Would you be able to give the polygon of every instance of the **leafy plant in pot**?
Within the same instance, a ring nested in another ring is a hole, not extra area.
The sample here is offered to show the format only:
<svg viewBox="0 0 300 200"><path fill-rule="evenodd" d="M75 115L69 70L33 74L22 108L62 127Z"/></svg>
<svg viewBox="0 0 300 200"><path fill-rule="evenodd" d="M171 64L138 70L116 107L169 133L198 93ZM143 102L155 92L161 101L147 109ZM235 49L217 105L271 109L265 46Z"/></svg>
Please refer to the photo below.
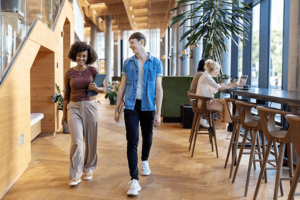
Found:
<svg viewBox="0 0 300 200"><path fill-rule="evenodd" d="M189 39L185 47L186 48L191 45L203 42L203 49L202 58L209 58L219 63L222 61L222 53L228 53L228 49L226 45L226 39L230 39L238 46L238 42L245 44L245 40L248 40L248 35L246 31L251 31L251 12L248 5L238 0L180 0L177 7L171 10L172 11L188 6L193 6L188 11L180 14L172 18L172 25L180 22L179 26L184 26L184 23L188 20L192 20L196 19L197 22L190 26L188 30L181 35L180 42L189 36ZM215 80L218 84L223 79L229 79L229 75L223 74L222 67L220 73ZM235 40L233 36L237 37L239 41Z"/></svg>
<svg viewBox="0 0 300 200"><path fill-rule="evenodd" d="M64 99L61 93L59 86L56 84L57 93L54 94L52 98L52 100L54 103L58 103L57 108L59 110L63 111L64 101ZM68 123L66 127L63 127L63 133L70 133Z"/></svg>
<svg viewBox="0 0 300 200"><path fill-rule="evenodd" d="M116 105L117 94L119 89L120 85L113 85L109 82L108 81L109 86L108 84L108 88L110 92L105 95L105 99L109 98L110 102L110 105Z"/></svg>

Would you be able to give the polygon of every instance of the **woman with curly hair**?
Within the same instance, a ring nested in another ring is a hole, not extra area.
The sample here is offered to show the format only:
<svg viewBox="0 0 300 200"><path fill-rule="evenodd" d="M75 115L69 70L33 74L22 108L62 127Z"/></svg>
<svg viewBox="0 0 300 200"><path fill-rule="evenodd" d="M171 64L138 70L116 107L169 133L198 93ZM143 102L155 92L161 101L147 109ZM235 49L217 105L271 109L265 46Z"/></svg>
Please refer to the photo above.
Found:
<svg viewBox="0 0 300 200"><path fill-rule="evenodd" d="M84 170L85 172L84 179L88 180L92 179L95 170L97 165L97 143L98 127L100 116L100 109L95 96L87 97L87 90L93 90L96 92L100 92L104 89L97 87L95 83L93 83L94 76L99 73L97 69L89 65L97 61L97 55L92 47L83 42L75 42L71 47L68 57L73 61L78 63L76 66L67 70L64 79L65 91L62 124L64 126L69 125L71 137L70 160L70 180L69 185L76 185L81 182L81 177Z"/></svg>

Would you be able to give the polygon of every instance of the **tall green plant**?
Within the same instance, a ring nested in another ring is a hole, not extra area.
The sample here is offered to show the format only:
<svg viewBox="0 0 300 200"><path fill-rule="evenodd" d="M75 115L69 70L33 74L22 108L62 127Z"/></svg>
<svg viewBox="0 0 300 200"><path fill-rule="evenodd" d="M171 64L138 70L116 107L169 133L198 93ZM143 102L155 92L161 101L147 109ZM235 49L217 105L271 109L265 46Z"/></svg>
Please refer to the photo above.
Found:
<svg viewBox="0 0 300 200"><path fill-rule="evenodd" d="M64 99L61 93L59 86L56 84L57 93L54 94L52 98L52 100L54 103L58 103L58 110L63 110L64 100Z"/></svg>
<svg viewBox="0 0 300 200"><path fill-rule="evenodd" d="M185 47L186 48L190 45L196 43L203 38L204 40L202 57L206 58L210 58L220 63L222 59L222 52L228 52L224 39L226 37L232 39L237 46L239 42L234 40L233 35L237 36L240 41L244 43L248 38L246 31L251 29L251 21L249 20L251 13L247 4L243 3L239 3L239 0L180 0L177 7L171 10L172 11L186 6L193 5L192 9L186 12L173 17L172 24L179 23L181 27L187 20L191 20L195 18L199 18L197 23L189 27L189 30L182 35L180 41L184 40L185 38L190 37L188 42Z"/></svg>

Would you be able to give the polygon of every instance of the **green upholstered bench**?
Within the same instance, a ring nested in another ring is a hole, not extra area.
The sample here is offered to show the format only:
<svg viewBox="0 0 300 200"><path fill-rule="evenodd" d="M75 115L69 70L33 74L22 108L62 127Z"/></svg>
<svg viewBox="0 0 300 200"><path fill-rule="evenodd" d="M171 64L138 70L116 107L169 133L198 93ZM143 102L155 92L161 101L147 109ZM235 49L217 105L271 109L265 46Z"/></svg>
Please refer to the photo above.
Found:
<svg viewBox="0 0 300 200"><path fill-rule="evenodd" d="M163 89L163 97L162 110L163 122L180 122L180 118L181 106L183 104L190 104L190 102L187 93L190 89L190 87L193 77L163 77L162 81Z"/></svg>

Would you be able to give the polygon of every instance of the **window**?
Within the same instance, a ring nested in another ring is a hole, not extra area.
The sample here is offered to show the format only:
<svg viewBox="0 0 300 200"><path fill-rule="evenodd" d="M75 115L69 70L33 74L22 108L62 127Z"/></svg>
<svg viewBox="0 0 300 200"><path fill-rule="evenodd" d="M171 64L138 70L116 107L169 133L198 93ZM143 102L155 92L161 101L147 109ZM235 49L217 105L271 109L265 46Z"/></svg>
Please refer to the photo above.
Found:
<svg viewBox="0 0 300 200"><path fill-rule="evenodd" d="M270 79L269 77L270 83L270 88L273 89L281 89L282 85L282 64L283 42L283 18L284 0L276 0L276 3L272 3L271 10L271 30L270 59L270 67L269 71Z"/></svg>
<svg viewBox="0 0 300 200"><path fill-rule="evenodd" d="M257 4L257 5L253 7L252 31L252 58L251 81L252 87L258 87L259 69L259 46L260 22L260 4Z"/></svg>

